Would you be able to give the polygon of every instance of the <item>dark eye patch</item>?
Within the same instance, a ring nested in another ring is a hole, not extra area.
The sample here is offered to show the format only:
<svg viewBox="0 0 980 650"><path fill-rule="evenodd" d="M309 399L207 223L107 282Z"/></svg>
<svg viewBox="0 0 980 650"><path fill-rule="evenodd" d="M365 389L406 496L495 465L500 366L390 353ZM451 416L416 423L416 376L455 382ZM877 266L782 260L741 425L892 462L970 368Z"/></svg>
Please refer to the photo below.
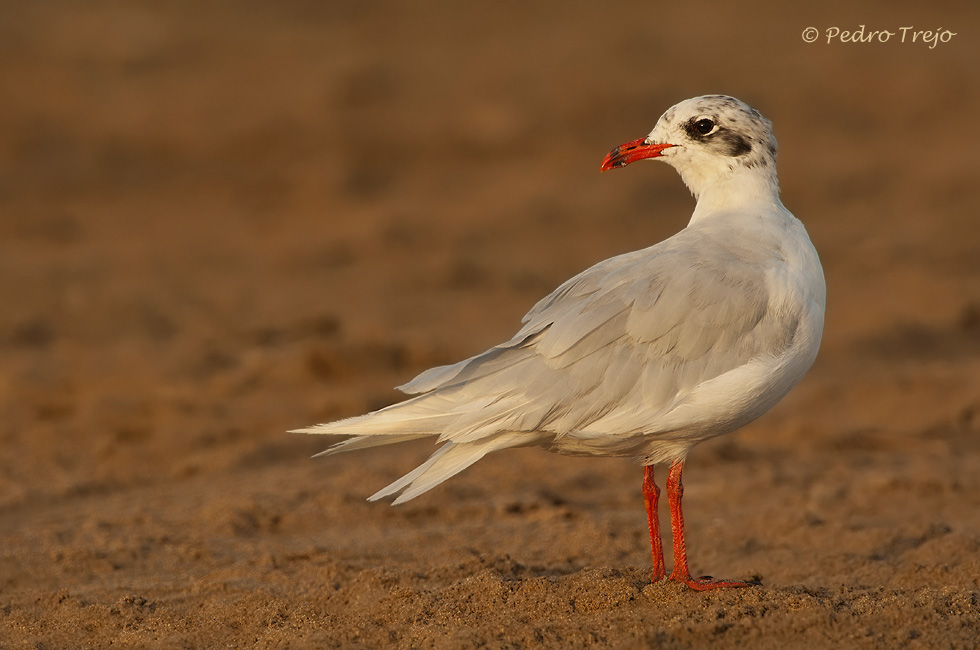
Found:
<svg viewBox="0 0 980 650"><path fill-rule="evenodd" d="M740 134L725 127L718 125L714 119L702 117L700 118L692 118L684 124L684 129L691 139L706 144L710 144L711 148L732 157L742 156L751 152L752 146L748 139Z"/></svg>
<svg viewBox="0 0 980 650"><path fill-rule="evenodd" d="M727 147L727 155L734 157L745 155L752 151L752 145L745 137L733 131L725 130L720 134Z"/></svg>

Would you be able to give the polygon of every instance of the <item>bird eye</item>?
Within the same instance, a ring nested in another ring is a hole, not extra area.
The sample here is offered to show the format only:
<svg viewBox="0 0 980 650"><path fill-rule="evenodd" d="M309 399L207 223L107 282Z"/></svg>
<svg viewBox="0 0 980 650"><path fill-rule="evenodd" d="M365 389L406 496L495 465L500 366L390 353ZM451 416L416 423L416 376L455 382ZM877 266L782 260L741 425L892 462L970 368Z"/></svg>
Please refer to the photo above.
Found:
<svg viewBox="0 0 980 650"><path fill-rule="evenodd" d="M704 118L697 121L694 125L699 134L705 135L711 132L715 128L715 123L710 119Z"/></svg>

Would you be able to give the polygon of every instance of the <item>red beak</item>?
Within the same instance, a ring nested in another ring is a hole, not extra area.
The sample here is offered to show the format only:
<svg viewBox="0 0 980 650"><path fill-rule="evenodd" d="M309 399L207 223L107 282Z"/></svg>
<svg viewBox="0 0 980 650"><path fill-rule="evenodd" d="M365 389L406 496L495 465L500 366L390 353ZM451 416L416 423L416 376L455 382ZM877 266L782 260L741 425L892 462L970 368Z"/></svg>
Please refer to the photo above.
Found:
<svg viewBox="0 0 980 650"><path fill-rule="evenodd" d="M660 157L662 151L677 145L669 144L651 144L646 142L646 136L619 146L608 153L601 163L600 171L622 167L641 159Z"/></svg>

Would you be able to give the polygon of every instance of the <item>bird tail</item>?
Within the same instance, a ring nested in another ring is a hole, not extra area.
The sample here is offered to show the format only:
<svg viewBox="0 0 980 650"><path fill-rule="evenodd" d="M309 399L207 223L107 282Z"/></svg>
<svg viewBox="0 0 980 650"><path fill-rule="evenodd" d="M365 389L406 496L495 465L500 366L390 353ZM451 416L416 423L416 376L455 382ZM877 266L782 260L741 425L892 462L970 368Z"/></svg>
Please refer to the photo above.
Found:
<svg viewBox="0 0 980 650"><path fill-rule="evenodd" d="M367 414L330 423L320 424L292 431L298 433L352 436L315 455L321 456L407 441L420 438L441 435L456 414L451 413L451 405L443 403L449 401L437 394L429 393ZM496 435L467 442L446 442L421 466L369 497L372 501L401 492L392 505L403 503L418 496L470 466L492 451L518 445L527 444L526 433L523 441L515 434L501 433Z"/></svg>
<svg viewBox="0 0 980 650"><path fill-rule="evenodd" d="M413 499L467 468L491 452L514 445L512 441L505 436L476 442L460 443L447 442L431 455L427 461L409 473L372 495L368 500L373 501L401 492L391 505L397 505Z"/></svg>
<svg viewBox="0 0 980 650"><path fill-rule="evenodd" d="M400 442L412 439L441 434L452 415L443 400L434 395L425 395L401 402L367 414L328 423L323 423L290 431L292 433L352 436L352 438L336 444L317 456Z"/></svg>

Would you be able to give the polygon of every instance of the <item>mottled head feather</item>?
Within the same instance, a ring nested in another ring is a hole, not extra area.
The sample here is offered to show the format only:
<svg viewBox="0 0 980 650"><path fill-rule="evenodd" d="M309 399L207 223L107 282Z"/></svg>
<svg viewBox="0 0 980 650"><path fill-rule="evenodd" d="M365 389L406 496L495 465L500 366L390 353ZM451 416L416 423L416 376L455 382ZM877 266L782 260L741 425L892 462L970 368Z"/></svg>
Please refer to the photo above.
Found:
<svg viewBox="0 0 980 650"><path fill-rule="evenodd" d="M775 161L777 146L770 122L755 109L735 98L723 95L707 95L686 100L668 109L660 118L647 140L652 143L669 143L676 146L664 151L661 159L675 167L691 190L698 196L703 186L718 176L741 169L757 169L775 184Z"/></svg>

